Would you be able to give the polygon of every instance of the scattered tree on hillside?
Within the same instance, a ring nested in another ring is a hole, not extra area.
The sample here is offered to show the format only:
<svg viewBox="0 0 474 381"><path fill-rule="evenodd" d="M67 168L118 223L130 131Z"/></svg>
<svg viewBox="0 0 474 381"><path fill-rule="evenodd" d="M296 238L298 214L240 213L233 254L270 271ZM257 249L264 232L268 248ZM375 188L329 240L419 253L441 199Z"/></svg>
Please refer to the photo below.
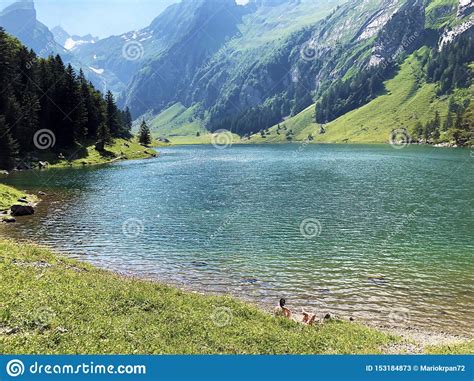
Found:
<svg viewBox="0 0 474 381"><path fill-rule="evenodd" d="M425 59L426 69L428 82L439 82L438 94L445 94L450 92L456 88L467 88L472 82L472 72L468 65L474 61L474 44L472 32L467 32L455 41L444 46L440 52L436 47Z"/></svg>
<svg viewBox="0 0 474 381"><path fill-rule="evenodd" d="M145 146L146 146L150 145L152 141L151 136L150 130L145 120L143 120L140 127L139 134L139 143Z"/></svg>

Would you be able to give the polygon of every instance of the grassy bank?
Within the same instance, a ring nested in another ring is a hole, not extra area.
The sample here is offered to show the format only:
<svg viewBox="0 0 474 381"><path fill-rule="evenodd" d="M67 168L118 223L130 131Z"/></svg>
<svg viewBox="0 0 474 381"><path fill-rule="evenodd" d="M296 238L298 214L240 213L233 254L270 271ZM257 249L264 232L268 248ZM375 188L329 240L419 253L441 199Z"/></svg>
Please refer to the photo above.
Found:
<svg viewBox="0 0 474 381"><path fill-rule="evenodd" d="M37 201L37 197L30 195L26 195L25 192L22 192L12 187L0 184L0 211L5 211L9 209L13 205L18 203L18 199L22 198L26 198L27 201L33 203Z"/></svg>
<svg viewBox="0 0 474 381"><path fill-rule="evenodd" d="M50 167L60 167L94 165L105 164L120 160L131 160L148 158L158 153L152 149L145 147L139 144L134 140L114 139L113 143L105 146L105 150L102 152L97 151L93 142L83 145L79 145L71 149L62 151L61 154L54 154L50 152L45 153L39 157L40 160L49 162Z"/></svg>
<svg viewBox="0 0 474 381"><path fill-rule="evenodd" d="M474 354L474 340L466 342L457 344L446 345L440 346L431 346L426 348L426 353L431 354Z"/></svg>
<svg viewBox="0 0 474 381"><path fill-rule="evenodd" d="M209 353L379 353L383 347L396 342L396 338L355 323L333 321L321 326L309 327L271 316L252 306L228 297L204 296L151 282L123 277L68 259L36 246L0 240L0 304L0 353L7 353L188 353L202 354Z"/></svg>

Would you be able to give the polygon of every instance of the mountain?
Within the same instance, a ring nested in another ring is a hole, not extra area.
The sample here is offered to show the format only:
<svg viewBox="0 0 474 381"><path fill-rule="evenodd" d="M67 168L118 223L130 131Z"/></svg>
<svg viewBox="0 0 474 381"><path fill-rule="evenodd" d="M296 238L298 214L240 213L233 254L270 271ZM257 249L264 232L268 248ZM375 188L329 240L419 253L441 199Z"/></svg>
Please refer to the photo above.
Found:
<svg viewBox="0 0 474 381"><path fill-rule="evenodd" d="M404 140L435 143L447 142L460 145L472 144L471 130L474 125L471 100L473 96L472 73L474 66L474 24L467 14L464 1L436 2L423 3L407 2L391 16L360 55L359 59L346 69L340 64L345 61L336 55L327 60L336 63L335 67L341 68L331 81L322 83L314 98L316 102L301 112L257 134L252 135L248 141L253 143L290 141L294 140L331 143L338 142L360 142L383 143L389 142L394 134L400 134ZM342 47L341 52L347 51L348 47Z"/></svg>
<svg viewBox="0 0 474 381"><path fill-rule="evenodd" d="M63 48L66 42L70 37L69 33L64 30L61 26L57 26L52 29L51 30L52 35L53 34L55 41L59 43Z"/></svg>
<svg viewBox="0 0 474 381"><path fill-rule="evenodd" d="M156 71L160 66L160 75L166 75L165 83L188 78L192 75L193 70L201 65L203 61L218 49L231 36L237 32L236 24L240 21L241 7L237 6L234 0L185 0L181 2L170 6L144 29L110 37L99 41L93 45L79 46L75 52L81 61L90 66L114 75L121 81L122 85L132 88L142 84L135 81L140 81L140 77L135 78L138 72L150 72L157 76ZM159 99L160 106L155 106L146 101L146 108L160 108L169 101L165 99ZM139 113L146 110L138 106L143 100L130 101ZM164 85L161 91L162 96L166 98L166 92L174 90ZM130 90L123 93L125 97L134 92ZM159 97L155 94L151 94L156 101ZM161 69L162 62L167 66Z"/></svg>
<svg viewBox="0 0 474 381"><path fill-rule="evenodd" d="M196 110L196 114L210 130L230 127L242 134L258 131L263 126L271 126L287 116L296 114L313 103L313 97L323 82L336 78L351 68L355 70L364 64L362 54L385 24L403 5L403 1L381 1L319 2L300 0L268 0L264 1L252 1L240 9L242 17L234 24L239 30L202 64L193 61L192 70L179 70L181 63L173 63L173 70L167 69L166 64L177 50L173 49L157 59L150 59L133 78L124 95L124 101L136 116L148 111L159 113L169 104L178 103ZM177 69L178 73L173 76L168 75ZM179 51L190 51L180 47Z"/></svg>
<svg viewBox="0 0 474 381"><path fill-rule="evenodd" d="M76 49L79 45L92 44L96 43L100 39L97 37L95 37L90 34L83 36L71 35L67 32L60 26L55 26L51 31L56 41L67 50L70 51Z"/></svg>
<svg viewBox="0 0 474 381"><path fill-rule="evenodd" d="M33 0L20 0L5 8L0 14L0 25L9 33L16 37L29 48L34 50L40 57L46 57L52 54L58 54L67 55L65 49L56 42L53 35L47 27L37 20L36 11Z"/></svg>
<svg viewBox="0 0 474 381"><path fill-rule="evenodd" d="M224 54L227 48L236 49L242 61L249 55L258 56L261 49L268 49L268 45L277 45L279 39L315 22L330 13L343 0L327 0L315 2L311 0L253 0L245 6L238 6L234 0L184 0L169 7L146 28L101 40L92 46L79 46L75 53L81 61L92 67L100 69L107 73L113 73L126 87L121 96L122 104L130 106L135 116L149 112L156 113L164 109L170 104L180 101L189 106L190 89L189 85L198 73L211 63L214 57Z"/></svg>
<svg viewBox="0 0 474 381"><path fill-rule="evenodd" d="M136 75L127 95L127 104L135 111L143 111L149 105L136 101L157 98L151 103L159 107L147 114L157 132L168 131L172 125L179 132L187 124L194 135L203 126L211 130L227 129L242 135L250 134L252 142L305 140L316 141L336 141L387 142L393 130L406 130L412 140L427 142L448 141L466 145L468 131L473 125L471 108L473 55L472 42L473 23L470 17L472 6L464 1L448 0L439 1L393 0L370 2L354 0L339 6L328 16L298 28L288 34L266 40L276 29L269 28L262 33L262 23L257 21L264 7L283 7L294 2L249 3L239 28L242 34L234 37L195 72L192 82L167 94L180 106L161 110L161 81L154 81L152 70L143 70ZM191 116L179 124L175 124L192 111ZM295 9L304 5L304 1L298 1ZM276 20L273 14L266 24ZM252 34L258 39L245 39ZM286 125L282 132L278 124Z"/></svg>

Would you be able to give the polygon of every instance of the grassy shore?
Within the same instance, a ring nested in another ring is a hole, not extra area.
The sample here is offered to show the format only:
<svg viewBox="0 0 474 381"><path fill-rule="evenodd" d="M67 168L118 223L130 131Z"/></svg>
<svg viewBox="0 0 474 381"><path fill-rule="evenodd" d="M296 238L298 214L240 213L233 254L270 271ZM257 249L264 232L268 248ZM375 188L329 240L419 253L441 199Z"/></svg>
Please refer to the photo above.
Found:
<svg viewBox="0 0 474 381"><path fill-rule="evenodd" d="M75 167L105 164L120 160L131 160L149 158L158 153L154 150L143 146L133 140L120 139L116 138L111 145L106 145L104 151L100 152L95 149L95 145L92 141L83 145L79 145L66 151L61 152L62 156L48 152L40 155L39 159L43 161L47 161L51 167Z"/></svg>
<svg viewBox="0 0 474 381"><path fill-rule="evenodd" d="M18 199L25 198L29 202L34 203L38 201L37 197L32 195L28 195L12 187L4 185L5 184L0 184L0 211L5 211L9 209L13 205L18 203Z"/></svg>
<svg viewBox="0 0 474 381"><path fill-rule="evenodd" d="M473 340L462 343L454 344L438 346L432 346L426 347L425 352L429 354L474 354L474 340Z"/></svg>
<svg viewBox="0 0 474 381"><path fill-rule="evenodd" d="M34 245L1 240L0 245L0 353L66 353L121 353L125 354L146 353L188 354L227 353L381 353L383 347L398 342L397 338L355 323L332 321L320 326L309 327L264 313L256 307L228 297L203 296L152 282L125 277L95 268L90 265L71 260Z"/></svg>

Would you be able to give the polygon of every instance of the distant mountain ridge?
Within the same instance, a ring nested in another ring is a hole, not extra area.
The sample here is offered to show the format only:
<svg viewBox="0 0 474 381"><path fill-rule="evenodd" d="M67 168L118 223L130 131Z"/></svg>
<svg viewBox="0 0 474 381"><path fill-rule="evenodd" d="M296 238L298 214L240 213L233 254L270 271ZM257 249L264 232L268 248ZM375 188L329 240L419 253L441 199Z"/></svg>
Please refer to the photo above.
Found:
<svg viewBox="0 0 474 381"><path fill-rule="evenodd" d="M81 45L88 44L92 44L96 43L99 39L98 37L95 37L90 34L84 35L86 36L71 35L67 32L60 26L55 26L51 31L56 41L68 51L74 50L76 48Z"/></svg>
<svg viewBox="0 0 474 381"><path fill-rule="evenodd" d="M33 0L20 0L5 8L0 14L0 26L4 27L6 31L16 37L27 46L35 51L39 56L44 57L53 54L59 54L66 55L67 52L55 40L53 35L45 25L38 21L35 6Z"/></svg>

